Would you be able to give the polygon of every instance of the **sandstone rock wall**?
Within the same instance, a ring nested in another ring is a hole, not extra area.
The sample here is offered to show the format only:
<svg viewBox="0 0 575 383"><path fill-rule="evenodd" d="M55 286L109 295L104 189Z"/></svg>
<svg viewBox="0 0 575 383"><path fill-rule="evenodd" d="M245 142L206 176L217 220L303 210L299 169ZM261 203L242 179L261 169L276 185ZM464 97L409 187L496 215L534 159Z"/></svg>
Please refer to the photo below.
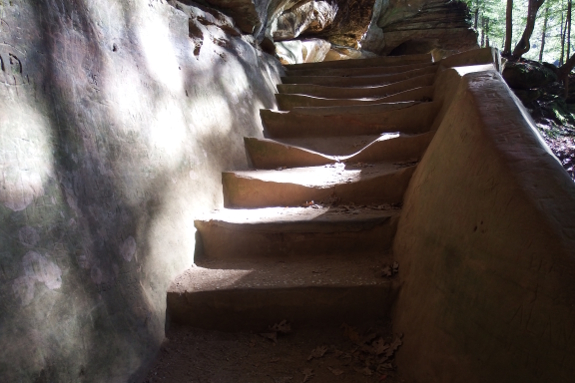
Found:
<svg viewBox="0 0 575 383"><path fill-rule="evenodd" d="M191 7L180 11L160 0L49 0L45 1L13 0L0 3L0 207L0 382L125 382L135 380L142 366L153 356L164 333L166 289L173 277L192 264L195 246L193 219L221 204L221 170L247 167L242 136L261 136L258 109L275 107L273 95L281 70L277 61L254 47L254 38L240 35L230 20L217 12Z"/></svg>

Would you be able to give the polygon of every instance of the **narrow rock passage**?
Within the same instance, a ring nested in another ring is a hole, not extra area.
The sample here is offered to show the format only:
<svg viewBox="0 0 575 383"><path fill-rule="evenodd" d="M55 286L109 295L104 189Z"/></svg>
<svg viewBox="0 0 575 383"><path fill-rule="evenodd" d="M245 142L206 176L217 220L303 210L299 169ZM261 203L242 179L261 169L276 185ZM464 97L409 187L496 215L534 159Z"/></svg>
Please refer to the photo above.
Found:
<svg viewBox="0 0 575 383"><path fill-rule="evenodd" d="M438 66L432 62L430 54L289 66L278 96L280 111L261 111L266 138L245 138L246 150L255 169L248 171L230 171L223 174L224 208L196 222L202 251L196 257L196 265L178 277L168 292L168 340L147 381L232 382L327 382L400 381L393 367L393 355L401 343L400 337L389 332L389 315L398 287L393 275L402 271L390 252L404 194L412 174L433 135L430 129L439 107L433 100L433 80ZM307 360L314 348L327 347L321 356ZM190 361L185 367L174 367L186 359ZM288 325L290 332L275 328Z"/></svg>

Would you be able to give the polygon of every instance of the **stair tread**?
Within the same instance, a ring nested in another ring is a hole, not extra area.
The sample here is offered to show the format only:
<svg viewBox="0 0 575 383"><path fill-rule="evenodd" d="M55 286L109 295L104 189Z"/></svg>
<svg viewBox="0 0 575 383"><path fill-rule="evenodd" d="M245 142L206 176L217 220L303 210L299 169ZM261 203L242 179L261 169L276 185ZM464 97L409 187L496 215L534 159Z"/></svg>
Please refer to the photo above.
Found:
<svg viewBox="0 0 575 383"><path fill-rule="evenodd" d="M385 257L380 254L364 254L359 257L324 256L310 257L305 257L287 262L275 259L265 260L231 260L211 259L205 260L177 277L170 287L168 292L177 293L184 293L206 291L256 289L287 289L313 287L379 286L393 283L393 279L381 277L380 271L384 264L390 262L390 257Z"/></svg>
<svg viewBox="0 0 575 383"><path fill-rule="evenodd" d="M232 174L237 177L248 179L253 179L265 182L298 184L303 186L315 188L326 188L341 184L351 183L393 173L404 168L411 167L415 164L408 162L402 162L394 163L384 162L375 164L350 164L338 163L319 166L279 169L273 170L254 170L223 172L226 174Z"/></svg>

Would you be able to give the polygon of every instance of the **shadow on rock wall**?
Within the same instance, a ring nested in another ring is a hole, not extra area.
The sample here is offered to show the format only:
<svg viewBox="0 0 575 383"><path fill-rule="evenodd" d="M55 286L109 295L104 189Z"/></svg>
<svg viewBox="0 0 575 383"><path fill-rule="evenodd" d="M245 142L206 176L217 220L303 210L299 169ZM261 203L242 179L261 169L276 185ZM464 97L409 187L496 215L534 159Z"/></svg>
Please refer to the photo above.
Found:
<svg viewBox="0 0 575 383"><path fill-rule="evenodd" d="M189 38L188 16L159 1L121 1L51 0L43 2L17 1L0 5L1 27L7 38L0 51L3 61L14 62L14 68L3 66L5 85L0 92L0 281L0 340L4 346L0 352L0 374L6 381L39 382L123 382L137 379L163 339L166 288L174 276L193 263L194 235L193 219L197 214L221 205L220 173L222 169L247 167L241 136L261 136L257 110L274 106L273 94L280 70L277 64L239 35L229 35L216 26L202 26L202 50L195 55L196 40Z"/></svg>

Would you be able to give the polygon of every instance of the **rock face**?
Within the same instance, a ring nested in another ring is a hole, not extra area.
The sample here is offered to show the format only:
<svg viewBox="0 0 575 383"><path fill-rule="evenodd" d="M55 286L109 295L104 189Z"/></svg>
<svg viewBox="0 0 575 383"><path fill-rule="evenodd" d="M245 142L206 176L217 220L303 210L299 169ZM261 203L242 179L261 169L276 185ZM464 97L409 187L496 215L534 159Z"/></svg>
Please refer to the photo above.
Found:
<svg viewBox="0 0 575 383"><path fill-rule="evenodd" d="M371 29L369 35L365 37L362 43L363 48L379 54L390 55L412 54L429 52L435 48L453 51L464 51L477 47L477 34L471 28L468 18L467 6L463 2L439 0L418 0L407 3L400 0L392 0L382 6L375 26Z"/></svg>
<svg viewBox="0 0 575 383"><path fill-rule="evenodd" d="M355 48L359 47L358 43L366 32L369 26L373 13L375 0L338 0L337 3L338 12L332 24L317 34L317 36L325 39L334 44Z"/></svg>
<svg viewBox="0 0 575 383"><path fill-rule="evenodd" d="M164 335L166 289L174 277L193 263L195 244L193 220L200 214L222 205L220 171L247 167L242 136L262 136L258 109L275 107L273 95L282 70L276 59L256 49L253 36L241 36L230 19L215 10L181 7L186 13L158 0L43 1L15 0L1 4L0 124L0 345L0 382L137 382L140 369L154 356Z"/></svg>
<svg viewBox="0 0 575 383"><path fill-rule="evenodd" d="M312 33L320 32L333 23L338 11L337 4L325 1L309 1L298 5L282 13L278 18L274 20L270 30L274 41L280 41L293 39L301 35L303 32Z"/></svg>
<svg viewBox="0 0 575 383"><path fill-rule="evenodd" d="M469 27L467 6L463 2L443 0L415 0L408 2L401 0L311 0L206 0L207 4L220 10L233 18L242 33L251 34L259 41L265 43L267 51L272 52L269 41L285 41L299 39L319 38L337 46L372 52L379 55L394 55L426 53L434 49L440 49L451 53L477 48L477 34ZM329 59L348 58L350 56L334 54ZM190 0L182 0L188 4L195 4Z"/></svg>

